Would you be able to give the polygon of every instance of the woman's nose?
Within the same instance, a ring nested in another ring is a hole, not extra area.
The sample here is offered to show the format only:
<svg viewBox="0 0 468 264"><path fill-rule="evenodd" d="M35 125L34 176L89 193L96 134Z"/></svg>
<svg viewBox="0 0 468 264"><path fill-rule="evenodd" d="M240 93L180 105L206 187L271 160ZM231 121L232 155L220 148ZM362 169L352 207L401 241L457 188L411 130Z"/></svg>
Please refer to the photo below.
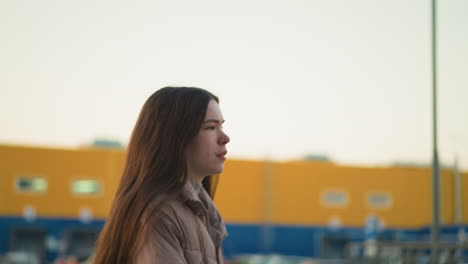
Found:
<svg viewBox="0 0 468 264"><path fill-rule="evenodd" d="M219 139L219 144L224 145L225 145L230 142L230 138L229 137L226 133L222 132L222 134Z"/></svg>

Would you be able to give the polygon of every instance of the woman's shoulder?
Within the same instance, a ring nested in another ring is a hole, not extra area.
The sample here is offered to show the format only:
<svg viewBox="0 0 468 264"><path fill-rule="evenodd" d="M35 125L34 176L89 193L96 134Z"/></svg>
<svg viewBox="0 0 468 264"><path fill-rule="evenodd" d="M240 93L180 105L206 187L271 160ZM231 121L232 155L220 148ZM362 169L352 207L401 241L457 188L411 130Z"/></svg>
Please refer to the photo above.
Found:
<svg viewBox="0 0 468 264"><path fill-rule="evenodd" d="M185 201L178 199L167 199L163 201L157 201L151 206L150 218L152 223L157 224L165 223L166 224L179 225L181 221L189 216L190 212L185 203Z"/></svg>

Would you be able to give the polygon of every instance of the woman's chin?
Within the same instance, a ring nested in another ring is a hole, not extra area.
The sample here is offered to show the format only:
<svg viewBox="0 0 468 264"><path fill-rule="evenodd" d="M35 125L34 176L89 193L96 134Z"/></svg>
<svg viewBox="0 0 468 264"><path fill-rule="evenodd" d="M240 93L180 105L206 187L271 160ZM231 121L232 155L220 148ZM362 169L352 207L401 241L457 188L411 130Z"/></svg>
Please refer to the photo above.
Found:
<svg viewBox="0 0 468 264"><path fill-rule="evenodd" d="M223 172L224 168L224 164L220 165L222 166L218 166L218 167L213 169L211 175L217 174L221 174Z"/></svg>

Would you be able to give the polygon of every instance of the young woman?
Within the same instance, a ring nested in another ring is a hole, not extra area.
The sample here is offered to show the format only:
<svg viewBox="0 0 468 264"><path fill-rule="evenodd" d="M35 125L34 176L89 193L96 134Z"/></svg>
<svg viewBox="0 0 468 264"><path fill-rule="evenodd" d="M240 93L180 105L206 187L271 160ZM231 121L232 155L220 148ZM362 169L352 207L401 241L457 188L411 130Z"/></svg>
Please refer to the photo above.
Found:
<svg viewBox="0 0 468 264"><path fill-rule="evenodd" d="M145 103L134 128L128 148L126 164L110 213L98 240L96 252L93 263L98 264L162 263L160 264L223 263L221 244L226 234L225 226L219 213L212 201L213 188L207 176L219 174L223 171L227 144L230 139L222 130L224 120L218 104L218 98L206 90L190 87L165 87L155 92Z"/></svg>

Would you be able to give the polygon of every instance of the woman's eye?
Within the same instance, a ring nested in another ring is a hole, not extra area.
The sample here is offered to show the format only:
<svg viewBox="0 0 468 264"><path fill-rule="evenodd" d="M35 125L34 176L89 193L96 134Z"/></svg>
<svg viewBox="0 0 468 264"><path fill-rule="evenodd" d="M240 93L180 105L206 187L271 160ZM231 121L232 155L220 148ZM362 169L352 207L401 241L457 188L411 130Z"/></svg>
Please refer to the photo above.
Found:
<svg viewBox="0 0 468 264"><path fill-rule="evenodd" d="M217 127L213 126L211 126L206 128L209 130L213 130Z"/></svg>

